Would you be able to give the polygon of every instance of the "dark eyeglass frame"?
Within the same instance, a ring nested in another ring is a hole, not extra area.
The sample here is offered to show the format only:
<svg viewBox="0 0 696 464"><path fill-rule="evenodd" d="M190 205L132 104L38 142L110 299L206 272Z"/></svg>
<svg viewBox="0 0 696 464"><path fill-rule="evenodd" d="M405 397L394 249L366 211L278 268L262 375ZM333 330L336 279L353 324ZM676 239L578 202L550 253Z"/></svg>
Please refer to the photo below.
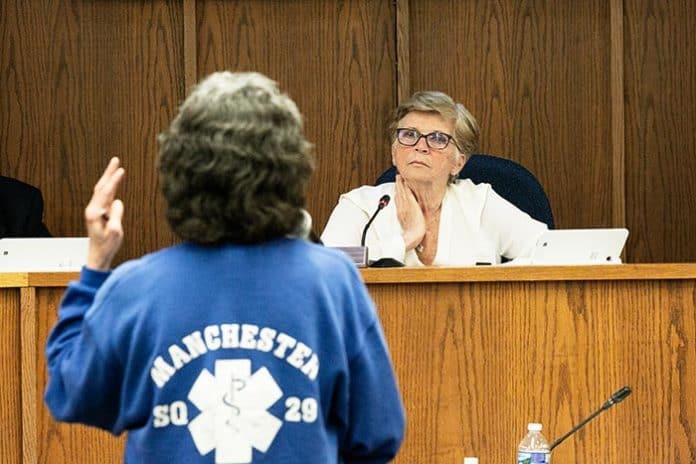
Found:
<svg viewBox="0 0 696 464"><path fill-rule="evenodd" d="M449 146L450 142L454 144L457 149L462 152L461 148L457 144L453 137L451 135L441 131L435 131L425 134L420 133L417 129L411 128L397 128L395 132L396 132L396 140L402 145L411 147L417 145L421 138L425 138L426 144L430 149L437 150L444 150ZM447 139L447 143L442 147L434 147L430 144L429 137L435 134L444 135ZM415 143L410 144L402 142L400 138L400 134L403 131L407 131L414 132L418 136L414 142Z"/></svg>

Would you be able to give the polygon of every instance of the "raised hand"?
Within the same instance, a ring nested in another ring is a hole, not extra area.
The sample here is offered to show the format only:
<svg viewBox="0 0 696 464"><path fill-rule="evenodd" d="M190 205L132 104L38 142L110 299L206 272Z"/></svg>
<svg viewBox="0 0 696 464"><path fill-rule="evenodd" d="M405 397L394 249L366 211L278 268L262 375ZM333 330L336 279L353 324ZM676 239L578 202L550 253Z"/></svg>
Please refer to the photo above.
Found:
<svg viewBox="0 0 696 464"><path fill-rule="evenodd" d="M117 190L125 174L124 170L120 165L120 160L114 156L110 161L103 174L94 187L93 194L85 210L85 218L89 242L89 250L86 265L89 269L104 271L108 270L114 257L121 245L123 238L122 218L124 209L122 201L115 198Z"/></svg>
<svg viewBox="0 0 696 464"><path fill-rule="evenodd" d="M407 251L411 250L421 243L425 234L426 226L424 216L414 194L400 175L397 175L395 182L395 195L397 215L399 221L403 232L403 236Z"/></svg>

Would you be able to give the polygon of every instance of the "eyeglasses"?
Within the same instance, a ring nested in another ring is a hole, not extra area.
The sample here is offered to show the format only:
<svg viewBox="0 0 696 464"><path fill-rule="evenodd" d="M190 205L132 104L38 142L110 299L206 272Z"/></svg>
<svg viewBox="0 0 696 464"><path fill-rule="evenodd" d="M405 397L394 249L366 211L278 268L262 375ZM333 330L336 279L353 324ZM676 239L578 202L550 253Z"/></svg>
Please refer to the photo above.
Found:
<svg viewBox="0 0 696 464"><path fill-rule="evenodd" d="M421 134L418 130L409 128L396 128L396 136L399 143L405 146L415 146L421 138L425 138L427 146L432 149L439 150L445 149L449 144L451 140L457 148L461 151L451 135L440 131L436 131L426 134Z"/></svg>

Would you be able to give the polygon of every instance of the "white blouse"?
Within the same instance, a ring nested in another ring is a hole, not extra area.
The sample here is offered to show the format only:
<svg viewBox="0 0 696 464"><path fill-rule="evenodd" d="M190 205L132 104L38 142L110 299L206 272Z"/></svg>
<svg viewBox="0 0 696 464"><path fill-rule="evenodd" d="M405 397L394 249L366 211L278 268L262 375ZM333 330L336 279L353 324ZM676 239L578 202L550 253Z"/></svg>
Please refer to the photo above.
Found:
<svg viewBox="0 0 696 464"><path fill-rule="evenodd" d="M539 236L547 229L546 224L535 220L499 195L487 183L475 184L467 178L449 185L442 203L437 252L433 262L433 266L468 266L480 263L500 264L502 255L509 259L529 257ZM320 238L326 246L359 246L364 227L377 208L380 198L386 194L393 199L377 216L367 232L365 244L368 248L368 258L373 261L383 257L395 258L408 266L423 266L414 249L406 252L400 224L397 217L394 199L395 183L386 183L376 186L362 186L340 196L338 204L333 211Z"/></svg>

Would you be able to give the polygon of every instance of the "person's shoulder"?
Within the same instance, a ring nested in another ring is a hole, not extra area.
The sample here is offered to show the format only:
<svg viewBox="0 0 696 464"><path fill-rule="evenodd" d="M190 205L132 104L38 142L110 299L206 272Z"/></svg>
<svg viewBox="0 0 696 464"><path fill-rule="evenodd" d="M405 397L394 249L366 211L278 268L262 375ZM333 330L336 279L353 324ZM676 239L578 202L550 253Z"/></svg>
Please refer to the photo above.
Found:
<svg viewBox="0 0 696 464"><path fill-rule="evenodd" d="M0 185L4 188L11 188L19 190L23 190L36 191L39 189L34 186L20 180L10 177L0 176Z"/></svg>
<svg viewBox="0 0 696 464"><path fill-rule="evenodd" d="M174 246L160 249L129 260L122 263L113 270L110 281L123 283L127 284L134 283L152 282L157 280L157 272L171 272L170 263L179 252L181 245Z"/></svg>
<svg viewBox="0 0 696 464"><path fill-rule="evenodd" d="M493 188L492 187L491 184L484 182L478 183L474 183L470 178L466 178L462 179L458 179L456 183L450 184L450 188L456 191L461 192L486 192Z"/></svg>
<svg viewBox="0 0 696 464"><path fill-rule="evenodd" d="M29 197L39 195L40 191L38 188L17 179L9 177L0 176L0 193L10 195L16 198Z"/></svg>
<svg viewBox="0 0 696 464"><path fill-rule="evenodd" d="M393 192L395 184L392 182L387 182L375 186L371 185L363 185L343 194L343 195L358 196L366 196L373 197L378 196L382 194Z"/></svg>
<svg viewBox="0 0 696 464"><path fill-rule="evenodd" d="M460 179L456 182L449 185L448 190L461 201L469 201L476 200L485 201L486 198L492 190L492 186L488 183L475 183L468 179Z"/></svg>
<svg viewBox="0 0 696 464"><path fill-rule="evenodd" d="M393 195L395 187L394 182L388 182L376 186L366 185L354 189L341 195L341 199L346 199L367 210L372 210L376 207L379 200L383 195Z"/></svg>

